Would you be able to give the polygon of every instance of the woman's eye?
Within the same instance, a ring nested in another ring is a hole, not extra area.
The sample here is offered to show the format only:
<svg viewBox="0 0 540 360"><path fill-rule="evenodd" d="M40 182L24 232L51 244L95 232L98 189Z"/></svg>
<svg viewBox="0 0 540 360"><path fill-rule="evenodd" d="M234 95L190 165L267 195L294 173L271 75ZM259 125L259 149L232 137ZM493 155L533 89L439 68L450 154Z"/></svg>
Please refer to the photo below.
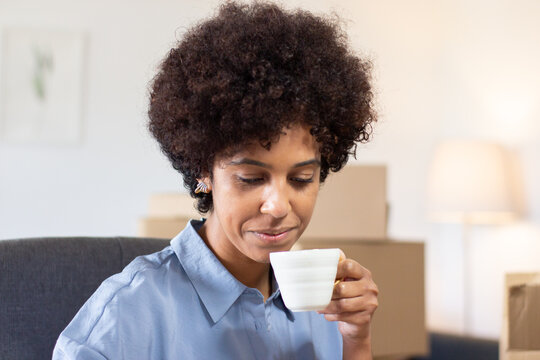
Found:
<svg viewBox="0 0 540 360"><path fill-rule="evenodd" d="M265 179L264 177L245 177L237 176L238 181L243 184L253 185L257 185L262 183L266 180ZM301 186L306 185L313 182L313 176L308 178L304 177L292 177L288 179L296 186Z"/></svg>
<svg viewBox="0 0 540 360"><path fill-rule="evenodd" d="M313 181L313 177L308 178L294 177L290 179L296 183L303 184L312 183Z"/></svg>
<svg viewBox="0 0 540 360"><path fill-rule="evenodd" d="M242 182L248 184L257 184L263 181L265 179L260 177L252 178L246 178L238 176L238 179Z"/></svg>

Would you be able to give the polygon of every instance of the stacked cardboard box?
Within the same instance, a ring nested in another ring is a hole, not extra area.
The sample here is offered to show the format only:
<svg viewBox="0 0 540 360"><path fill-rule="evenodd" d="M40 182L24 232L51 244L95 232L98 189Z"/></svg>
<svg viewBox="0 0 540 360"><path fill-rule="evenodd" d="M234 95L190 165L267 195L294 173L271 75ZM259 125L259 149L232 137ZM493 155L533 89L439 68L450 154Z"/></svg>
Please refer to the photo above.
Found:
<svg viewBox="0 0 540 360"><path fill-rule="evenodd" d="M189 220L195 218L201 218L200 214L195 210L194 201L187 193L158 193L151 196L149 200L149 204L148 208L149 212L147 217L139 220L137 234L142 237L165 238L172 238L178 234L186 225Z"/></svg>
<svg viewBox="0 0 540 360"><path fill-rule="evenodd" d="M320 248L339 247L351 258L356 260L371 271L380 290L379 307L374 317L373 326L373 351L376 358L393 359L426 354L428 349L424 310L424 248L423 243L396 242L387 240L387 223L386 170L385 166L348 166L338 173L330 175L321 189L310 224L298 242L300 248ZM199 214L194 210L193 201L187 194L157 194L150 199L149 217L141 220L139 227L139 236L171 238L181 231L190 218L200 218Z"/></svg>
<svg viewBox="0 0 540 360"><path fill-rule="evenodd" d="M386 240L387 219L386 173L386 166L347 166L339 172L328 176L325 182L321 187L314 212L310 223L303 236L309 238L329 238L338 240L356 240L360 239L379 240Z"/></svg>
<svg viewBox="0 0 540 360"><path fill-rule="evenodd" d="M425 319L424 286L424 244L420 242L370 241L340 241L302 238L299 243L300 247L305 249L324 248L339 248L343 250L347 257L356 260L363 266L370 270L380 292L378 297L379 307L374 316L372 326L372 341L373 353L375 357L385 357L385 359L404 358L416 355L425 355L428 351L428 346Z"/></svg>
<svg viewBox="0 0 540 360"><path fill-rule="evenodd" d="M501 360L540 360L540 273L516 273L506 275L505 287L504 306L503 328L501 333L500 348Z"/></svg>

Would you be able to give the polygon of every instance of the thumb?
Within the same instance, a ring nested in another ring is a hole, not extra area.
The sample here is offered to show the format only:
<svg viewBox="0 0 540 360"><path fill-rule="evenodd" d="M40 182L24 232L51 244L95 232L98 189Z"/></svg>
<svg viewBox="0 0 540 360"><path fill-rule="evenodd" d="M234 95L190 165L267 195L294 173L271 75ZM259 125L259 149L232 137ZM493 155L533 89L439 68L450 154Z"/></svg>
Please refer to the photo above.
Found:
<svg viewBox="0 0 540 360"><path fill-rule="evenodd" d="M346 259L347 258L344 252L342 251L344 250L339 249L340 253L339 260L338 262L340 262Z"/></svg>
<svg viewBox="0 0 540 360"><path fill-rule="evenodd" d="M347 259L347 258L344 252L340 249L340 257L338 263L338 267L336 276L336 280L334 284L335 285L342 281L349 281L353 279L347 276L348 272L348 271L344 266L340 266L340 263Z"/></svg>

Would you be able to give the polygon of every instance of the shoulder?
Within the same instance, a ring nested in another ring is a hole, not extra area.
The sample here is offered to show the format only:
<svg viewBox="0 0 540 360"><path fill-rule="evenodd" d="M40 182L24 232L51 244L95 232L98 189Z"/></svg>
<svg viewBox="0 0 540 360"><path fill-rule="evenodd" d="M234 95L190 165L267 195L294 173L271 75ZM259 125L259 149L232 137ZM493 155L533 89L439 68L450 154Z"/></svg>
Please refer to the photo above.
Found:
<svg viewBox="0 0 540 360"><path fill-rule="evenodd" d="M181 266L176 256L170 247L166 248L156 253L135 258L132 262L125 267L122 272L114 275L105 280L96 291L85 305L91 305L99 307L103 307L112 302L122 300L133 297L143 297L136 299L137 301L144 300L145 295L151 295L146 292L151 288L158 290L167 280L167 278L181 273Z"/></svg>
<svg viewBox="0 0 540 360"><path fill-rule="evenodd" d="M60 336L55 350L59 355L62 351L71 352L92 349L100 353L119 347L119 342L132 341L152 335L156 330L152 324L157 319L166 317L165 311L171 305L165 303L174 297L162 295L170 292L171 285L181 288L191 286L175 253L169 246L159 252L136 258L121 272L106 279L84 305ZM136 348L135 344L122 344ZM71 351L65 347L72 347Z"/></svg>

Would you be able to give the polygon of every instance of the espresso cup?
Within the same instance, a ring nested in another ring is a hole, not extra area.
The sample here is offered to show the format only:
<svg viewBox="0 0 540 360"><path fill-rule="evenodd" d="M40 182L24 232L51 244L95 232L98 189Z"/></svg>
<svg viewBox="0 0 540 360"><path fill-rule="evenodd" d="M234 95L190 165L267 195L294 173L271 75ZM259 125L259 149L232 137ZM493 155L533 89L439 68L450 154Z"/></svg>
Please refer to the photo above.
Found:
<svg viewBox="0 0 540 360"><path fill-rule="evenodd" d="M340 249L314 249L307 250L276 252L270 253L270 261L284 302L288 309L292 311L316 311L324 309L331 301L340 253Z"/></svg>

